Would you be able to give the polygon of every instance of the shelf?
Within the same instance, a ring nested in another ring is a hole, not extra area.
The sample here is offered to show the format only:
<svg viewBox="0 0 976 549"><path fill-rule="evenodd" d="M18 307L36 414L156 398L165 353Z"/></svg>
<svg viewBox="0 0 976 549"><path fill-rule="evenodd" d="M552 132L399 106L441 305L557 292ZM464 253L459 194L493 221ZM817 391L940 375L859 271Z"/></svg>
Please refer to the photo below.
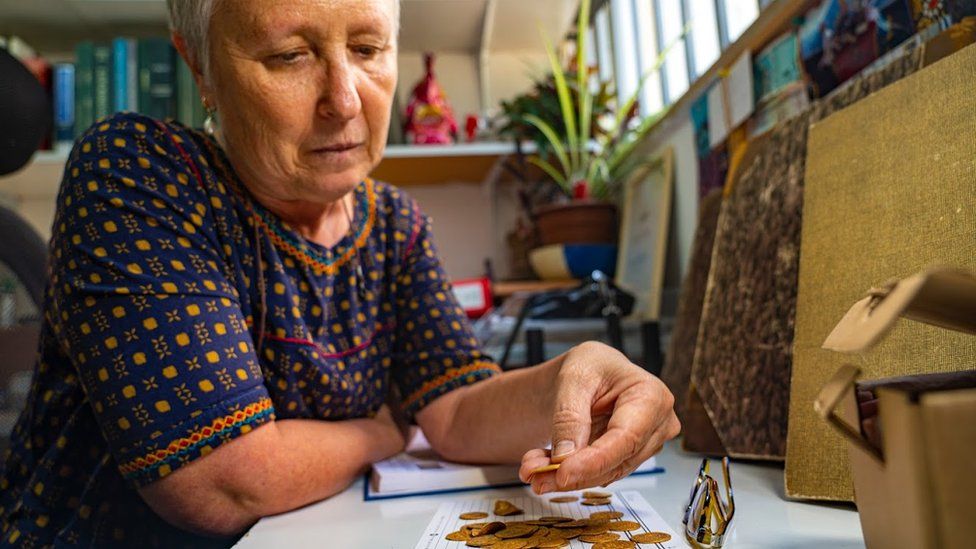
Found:
<svg viewBox="0 0 976 549"><path fill-rule="evenodd" d="M461 143L450 145L388 145L383 157L387 159L398 158L424 158L447 157L494 156L511 154L515 152L515 148L511 142L478 142L474 143ZM536 148L534 143L524 143L522 152L529 153L535 152Z"/></svg>
<svg viewBox="0 0 976 549"><path fill-rule="evenodd" d="M376 179L399 186L434 185L452 183L480 183L484 181L502 158L515 153L515 146L509 142L482 142L450 145L391 145L387 147L384 158L371 175ZM35 154L30 163L23 169L11 175L0 178L0 193L21 198L42 198L55 196L70 151L66 149L51 151L41 151ZM522 151L529 154L536 150L534 143L525 143Z"/></svg>
<svg viewBox="0 0 976 549"><path fill-rule="evenodd" d="M421 146L417 145L393 145L388 147L383 160L371 175L376 179L399 186L434 185L453 183L481 183L488 177L504 157L515 153L515 146L511 143L494 142L466 144Z"/></svg>
<svg viewBox="0 0 976 549"><path fill-rule="evenodd" d="M555 290L572 288L580 285L580 280L561 280L553 281L528 280L524 281L503 281L495 282L492 286L493 293L496 298L506 298L518 292L527 292L534 293Z"/></svg>

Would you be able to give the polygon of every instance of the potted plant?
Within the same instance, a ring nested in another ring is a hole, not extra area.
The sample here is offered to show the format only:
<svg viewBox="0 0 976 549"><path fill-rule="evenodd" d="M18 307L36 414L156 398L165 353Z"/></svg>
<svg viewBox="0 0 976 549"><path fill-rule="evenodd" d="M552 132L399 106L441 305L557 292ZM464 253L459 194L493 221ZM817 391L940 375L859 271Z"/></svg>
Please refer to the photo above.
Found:
<svg viewBox="0 0 976 549"><path fill-rule="evenodd" d="M523 204L536 226L541 244L572 244L615 243L617 239L617 208L614 202L619 187L633 163L627 162L629 154L664 111L640 120L637 116L638 97L648 76L659 69L667 52L663 52L630 98L618 106L610 83L603 82L591 89L592 70L585 62L587 27L590 16L590 0L581 0L572 67L568 70L562 66L551 40L543 36L552 72L547 78L537 83L531 92L501 105L509 120L502 133L515 137L517 141L526 139L536 142L538 152L526 160L543 172L548 180L523 190Z"/></svg>

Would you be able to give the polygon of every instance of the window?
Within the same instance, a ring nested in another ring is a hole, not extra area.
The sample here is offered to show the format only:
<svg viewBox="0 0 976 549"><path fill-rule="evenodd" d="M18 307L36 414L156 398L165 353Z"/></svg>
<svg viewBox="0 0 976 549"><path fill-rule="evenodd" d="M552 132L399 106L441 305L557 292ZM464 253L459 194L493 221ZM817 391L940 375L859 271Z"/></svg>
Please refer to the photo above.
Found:
<svg viewBox="0 0 976 549"><path fill-rule="evenodd" d="M640 81L640 65L637 50L637 43L635 35L633 4L632 0L610 0L610 7L611 23L613 30L613 40L615 56L616 89L618 103L622 104L636 92Z"/></svg>
<svg viewBox="0 0 976 549"><path fill-rule="evenodd" d="M759 9L757 0L719 0L724 6L728 36L730 42L734 42L752 23L758 17Z"/></svg>
<svg viewBox="0 0 976 549"><path fill-rule="evenodd" d="M648 76L640 95L640 110L642 117L654 113L663 106L677 101L688 89L692 81L706 72L717 61L723 50L738 39L759 15L761 9L775 0L606 0L595 14L594 31L601 80L617 79L618 97L626 98L635 90L644 76ZM660 52L671 46L660 72L650 73Z"/></svg>
<svg viewBox="0 0 976 549"><path fill-rule="evenodd" d="M690 82L688 53L685 40L679 40L685 25L682 0L656 0L659 42L658 47L660 52L673 43L672 49L668 53L664 64L665 96L667 102L671 103L677 100L688 89Z"/></svg>
<svg viewBox="0 0 976 549"><path fill-rule="evenodd" d="M655 19L650 1L637 0L634 4L638 57L640 65L640 74L646 78L641 94L639 106L641 116L647 116L658 111L664 107L664 103L661 72L651 72L656 62L659 53Z"/></svg>
<svg viewBox="0 0 976 549"><path fill-rule="evenodd" d="M696 77L706 72L719 57L721 52L716 11L716 6L714 0L687 0L689 17L687 18L693 52L693 60L692 73Z"/></svg>
<svg viewBox="0 0 976 549"><path fill-rule="evenodd" d="M601 81L608 81L613 80L614 76L613 65L613 55L610 20L607 7L605 7L596 12L594 23L595 29L599 74Z"/></svg>

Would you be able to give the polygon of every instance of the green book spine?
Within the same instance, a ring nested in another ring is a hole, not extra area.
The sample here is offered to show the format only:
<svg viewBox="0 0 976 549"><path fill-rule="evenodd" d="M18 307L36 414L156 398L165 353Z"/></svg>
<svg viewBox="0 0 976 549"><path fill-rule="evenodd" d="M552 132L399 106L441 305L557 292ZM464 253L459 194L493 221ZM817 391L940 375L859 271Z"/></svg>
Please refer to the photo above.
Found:
<svg viewBox="0 0 976 549"><path fill-rule="evenodd" d="M198 128L202 126L203 118L200 114L203 110L198 90L191 70L182 58L176 57L177 73L177 119L185 125L192 128Z"/></svg>
<svg viewBox="0 0 976 549"><path fill-rule="evenodd" d="M138 104L141 112L151 117L159 119L173 118L176 114L176 69L174 65L175 53L168 40L164 38L139 39L138 46L139 80L139 99Z"/></svg>
<svg viewBox="0 0 976 549"><path fill-rule="evenodd" d="M93 91L94 101L94 119L98 120L113 113L112 75L113 69L113 57L111 45L100 45L94 47Z"/></svg>
<svg viewBox="0 0 976 549"><path fill-rule="evenodd" d="M74 136L78 137L94 123L94 92L93 85L94 63L94 45L90 42L82 42L77 45L75 50L76 58L75 91L75 113Z"/></svg>

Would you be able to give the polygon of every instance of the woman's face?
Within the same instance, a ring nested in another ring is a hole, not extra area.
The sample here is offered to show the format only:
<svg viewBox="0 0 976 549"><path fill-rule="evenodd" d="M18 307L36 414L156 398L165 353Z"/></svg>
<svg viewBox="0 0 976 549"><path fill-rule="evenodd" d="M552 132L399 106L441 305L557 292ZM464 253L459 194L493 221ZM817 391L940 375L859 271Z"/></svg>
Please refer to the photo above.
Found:
<svg viewBox="0 0 976 549"><path fill-rule="evenodd" d="M235 168L257 197L279 203L331 203L349 192L379 163L384 149L397 76L397 0L233 0L219 2L210 27L211 85L204 93L216 106L224 143Z"/></svg>

